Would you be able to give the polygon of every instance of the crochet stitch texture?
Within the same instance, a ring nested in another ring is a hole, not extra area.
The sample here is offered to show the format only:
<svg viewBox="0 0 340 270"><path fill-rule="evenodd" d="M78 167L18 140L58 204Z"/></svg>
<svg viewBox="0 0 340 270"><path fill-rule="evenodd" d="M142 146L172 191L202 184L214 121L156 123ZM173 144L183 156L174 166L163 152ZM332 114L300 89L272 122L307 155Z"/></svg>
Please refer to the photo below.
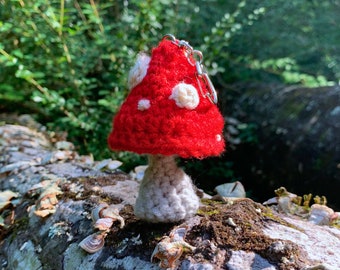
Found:
<svg viewBox="0 0 340 270"><path fill-rule="evenodd" d="M223 130L224 120L216 105L207 95L208 91L202 74L199 60L194 59L193 49L184 41L180 42L174 38L171 40L163 39L157 47L153 49L151 57L144 54L139 54L135 65L130 72L128 82L130 93L113 120L113 128L108 139L108 143L111 149L132 151L141 154L149 154L149 165L142 180L134 209L135 215L144 220L152 222L174 222L186 219L196 214L199 207L199 199L195 192L191 178L181 169L177 167L175 159L178 155L185 158L192 157L200 158L219 155L224 149Z"/></svg>
<svg viewBox="0 0 340 270"><path fill-rule="evenodd" d="M191 179L183 170L177 167L175 160L173 156L166 156L157 155L149 157L149 166L146 171L144 178L140 186L139 192L134 209L135 215L138 217L151 222L174 222L186 219L194 215L199 207L199 200L195 193Z"/></svg>
<svg viewBox="0 0 340 270"><path fill-rule="evenodd" d="M222 133L224 121L216 105L203 95L207 90L203 80L196 75L196 67L190 63L184 49L169 40L164 40L152 51L151 60L144 54L138 59L136 66L132 69L135 77L128 80L134 82L129 85L134 86L113 121L113 129L108 139L109 145L111 149L132 151L138 153L171 155L175 154L185 158L192 157L200 158L219 155L224 149L224 142ZM185 83L198 91L192 96L191 87L188 95L176 100L177 94L172 91ZM180 106L179 101L196 97L196 100L188 101L187 106ZM146 72L142 67L144 62ZM136 85L136 79L141 82ZM197 80L202 81L199 86ZM199 90L201 85L202 91Z"/></svg>

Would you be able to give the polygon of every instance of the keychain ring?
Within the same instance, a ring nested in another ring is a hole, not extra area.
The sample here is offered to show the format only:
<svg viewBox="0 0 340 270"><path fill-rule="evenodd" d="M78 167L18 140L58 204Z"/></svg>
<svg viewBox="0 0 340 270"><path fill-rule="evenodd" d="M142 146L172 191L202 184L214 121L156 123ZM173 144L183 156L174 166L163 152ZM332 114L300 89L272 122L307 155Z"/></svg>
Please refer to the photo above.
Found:
<svg viewBox="0 0 340 270"><path fill-rule="evenodd" d="M197 50L193 50L193 51L192 55L196 62L199 62L201 65L203 61L203 55L201 51ZM198 58L198 59L196 58L197 56Z"/></svg>
<svg viewBox="0 0 340 270"><path fill-rule="evenodd" d="M196 77L198 85L203 96L203 97L207 97L213 104L217 104L218 100L216 91L210 79L208 74L203 65L203 56L202 52L198 50L194 50L193 48L187 41L183 40L177 40L174 35L170 34L167 34L163 36L162 40L169 40L178 46L184 48L186 52L186 54L188 61L191 65L196 67ZM207 89L207 93L203 93L203 88L202 90L200 79L202 80L202 81L205 85Z"/></svg>
<svg viewBox="0 0 340 270"><path fill-rule="evenodd" d="M175 36L171 34L167 34L163 36L162 40L166 40L164 39L171 40L173 42L177 41L176 40Z"/></svg>

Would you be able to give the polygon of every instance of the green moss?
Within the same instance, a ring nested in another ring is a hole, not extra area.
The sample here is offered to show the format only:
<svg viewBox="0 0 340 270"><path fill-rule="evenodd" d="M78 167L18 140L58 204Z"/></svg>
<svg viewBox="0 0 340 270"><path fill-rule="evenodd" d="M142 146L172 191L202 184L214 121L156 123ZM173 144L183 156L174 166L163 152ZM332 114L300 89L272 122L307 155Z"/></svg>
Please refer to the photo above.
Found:
<svg viewBox="0 0 340 270"><path fill-rule="evenodd" d="M278 217L274 215L272 209L268 207L267 208L266 206L265 211L262 211L262 215L267 218L274 220L276 220Z"/></svg>
<svg viewBox="0 0 340 270"><path fill-rule="evenodd" d="M244 222L243 225L249 228L252 228L253 227L251 223L249 222Z"/></svg>
<svg viewBox="0 0 340 270"><path fill-rule="evenodd" d="M205 205L209 206L213 206L218 204L219 205L224 203L221 201L217 201L210 199L201 199L201 202Z"/></svg>
<svg viewBox="0 0 340 270"><path fill-rule="evenodd" d="M339 229L340 229L340 224L331 224L331 226L336 228Z"/></svg>
<svg viewBox="0 0 340 270"><path fill-rule="evenodd" d="M19 219L15 219L14 223L13 223L9 229L10 237L10 241L12 241L15 239L19 232L24 231L28 228L29 222L29 217L27 216L25 216Z"/></svg>
<svg viewBox="0 0 340 270"><path fill-rule="evenodd" d="M208 208L210 209L206 211L205 209L200 208L197 212L198 215L203 215L203 216L205 215L210 216L215 214L219 214L220 212L220 211L216 209L212 209Z"/></svg>
<svg viewBox="0 0 340 270"><path fill-rule="evenodd" d="M266 207L264 211L262 211L262 215L266 218L271 220L282 225L292 228L299 231L303 232L304 231L300 228L286 221L275 214L270 207Z"/></svg>
<svg viewBox="0 0 340 270"><path fill-rule="evenodd" d="M202 208L201 206L197 212L198 215L206 216L210 216L215 214L219 214L220 212L216 206L218 206L224 204L222 201L217 201L209 199L202 199L201 201L203 205Z"/></svg>
<svg viewBox="0 0 340 270"><path fill-rule="evenodd" d="M277 115L279 119L279 120L294 119L298 117L301 112L305 109L306 105L304 102L298 102L290 101L288 100L282 107Z"/></svg>

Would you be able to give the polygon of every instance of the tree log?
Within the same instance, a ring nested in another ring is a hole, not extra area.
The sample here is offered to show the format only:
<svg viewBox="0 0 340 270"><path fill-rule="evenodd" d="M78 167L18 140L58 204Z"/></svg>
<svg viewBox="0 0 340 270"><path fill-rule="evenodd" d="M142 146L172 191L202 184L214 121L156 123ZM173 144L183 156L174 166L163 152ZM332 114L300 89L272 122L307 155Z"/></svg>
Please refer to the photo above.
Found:
<svg viewBox="0 0 340 270"><path fill-rule="evenodd" d="M270 208L247 198L235 199L224 198L220 203L210 200L202 200L200 209L194 217L178 223L153 224L140 220L134 216L133 211L139 183L133 176L113 168L120 163L108 161L93 161L89 156L79 156L70 142L53 140L40 132L21 126L5 125L0 127L0 224L0 259L2 270L67 270L162 269L220 269L284 270L293 269L340 269L340 259L337 252L340 248L340 229L329 226L332 219L339 227L338 214L327 208L327 213L321 216L328 225L317 225L309 218L283 213L282 209L288 205L284 202L281 207ZM114 218L108 230L94 226L104 212L97 209L106 205L117 210L105 215L103 226L110 216ZM104 237L104 242L98 241L84 249L84 242L89 236Z"/></svg>
<svg viewBox="0 0 340 270"><path fill-rule="evenodd" d="M340 205L340 197L337 193L340 189L340 86L331 87L309 88L287 86L256 84L239 84L232 87L233 91L221 92L223 102L222 107L226 116L231 116L245 123L255 123L257 127L253 135L257 137L257 143L239 145L235 151L229 150L225 157L234 161L235 165L236 175L241 176L243 184L252 191L258 199L263 200L277 187L282 186L298 194L304 194L325 195L328 199L329 203L339 209Z"/></svg>

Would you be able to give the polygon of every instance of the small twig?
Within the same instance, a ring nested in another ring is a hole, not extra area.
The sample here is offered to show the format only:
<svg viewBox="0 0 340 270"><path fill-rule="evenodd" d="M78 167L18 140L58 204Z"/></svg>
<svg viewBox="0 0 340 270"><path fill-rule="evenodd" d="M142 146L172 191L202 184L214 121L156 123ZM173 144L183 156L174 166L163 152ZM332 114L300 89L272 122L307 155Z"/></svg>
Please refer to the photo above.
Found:
<svg viewBox="0 0 340 270"><path fill-rule="evenodd" d="M59 32L59 36L61 36L63 31L63 27L64 15L64 9L65 1L63 0L61 0L60 5L60 22L59 20L60 25Z"/></svg>
<svg viewBox="0 0 340 270"><path fill-rule="evenodd" d="M91 6L94 12L94 13L97 18L99 22L99 26L100 30L103 34L104 31L104 28L101 22L101 21L96 5L94 1L92 0L90 0Z"/></svg>

